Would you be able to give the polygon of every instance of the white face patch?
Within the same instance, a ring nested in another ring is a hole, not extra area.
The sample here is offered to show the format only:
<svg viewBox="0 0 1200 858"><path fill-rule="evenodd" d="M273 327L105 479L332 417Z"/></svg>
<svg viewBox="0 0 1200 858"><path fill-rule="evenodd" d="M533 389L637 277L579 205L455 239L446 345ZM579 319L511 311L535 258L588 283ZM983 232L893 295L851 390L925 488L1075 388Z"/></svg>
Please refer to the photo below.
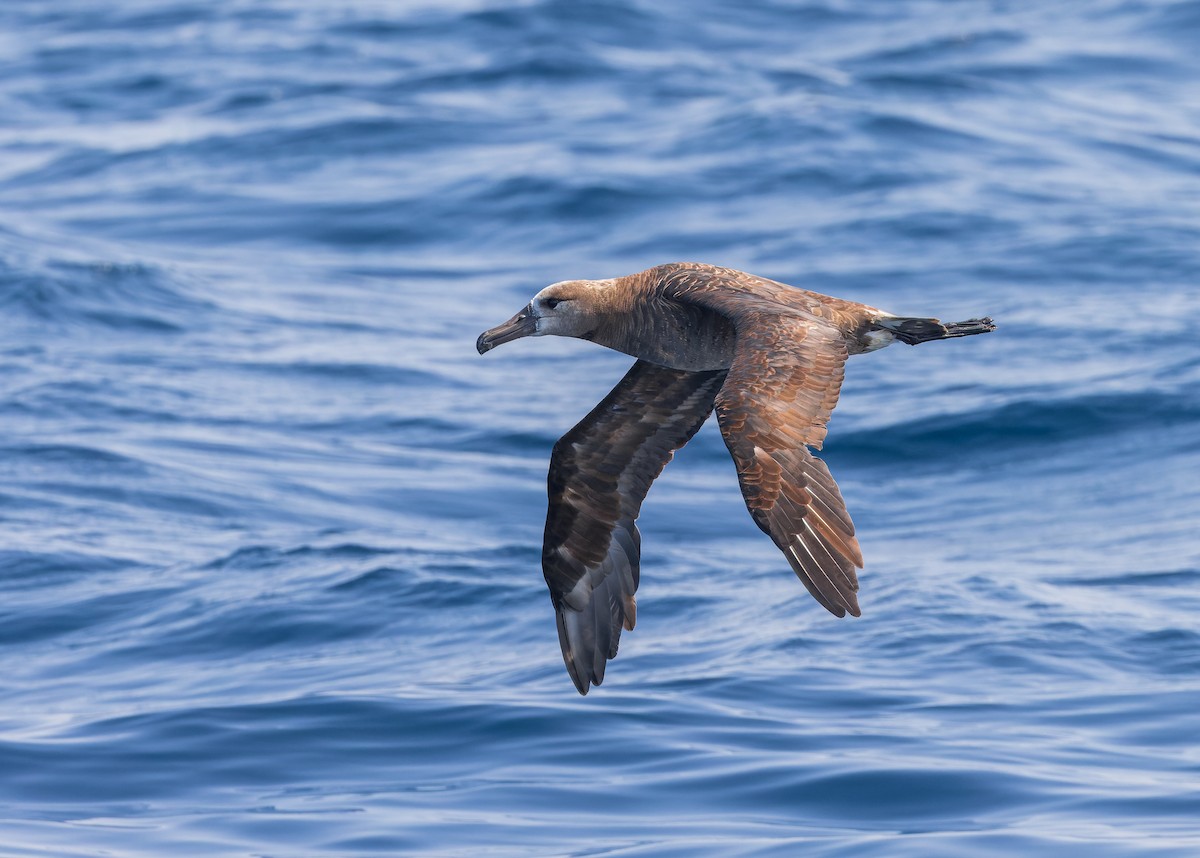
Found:
<svg viewBox="0 0 1200 858"><path fill-rule="evenodd" d="M555 335L564 336L579 336L587 330L590 299L585 287L591 285L589 281L562 281L544 288L535 295L531 303L536 322L535 336Z"/></svg>

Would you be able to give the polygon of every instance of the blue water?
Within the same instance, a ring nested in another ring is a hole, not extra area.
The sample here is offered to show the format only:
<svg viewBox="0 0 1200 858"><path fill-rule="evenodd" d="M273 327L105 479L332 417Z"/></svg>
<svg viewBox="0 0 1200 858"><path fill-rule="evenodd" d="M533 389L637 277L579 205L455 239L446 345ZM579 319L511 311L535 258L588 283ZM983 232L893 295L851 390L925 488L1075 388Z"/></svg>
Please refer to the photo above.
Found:
<svg viewBox="0 0 1200 858"><path fill-rule="evenodd" d="M5 0L0 12L0 851L2 856L1063 856L1196 856L1200 851L1200 5L1196 0L793 2L490 0L407 2ZM563 667L539 563L549 449L622 375L630 359L575 340L525 340L480 358L473 340L553 280L621 275L674 259L719 263L908 314L996 318L996 334L853 358L825 452L854 516L865 556L860 619L837 620L814 603L746 513L719 433L708 425L666 471L645 504L639 620L599 689L579 698Z"/></svg>

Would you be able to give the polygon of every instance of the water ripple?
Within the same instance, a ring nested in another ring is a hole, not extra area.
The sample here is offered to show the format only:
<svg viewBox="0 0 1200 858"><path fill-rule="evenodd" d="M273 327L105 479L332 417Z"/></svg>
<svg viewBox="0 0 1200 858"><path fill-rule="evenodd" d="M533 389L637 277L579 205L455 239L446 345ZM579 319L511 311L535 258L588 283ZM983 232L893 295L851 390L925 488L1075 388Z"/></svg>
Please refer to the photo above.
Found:
<svg viewBox="0 0 1200 858"><path fill-rule="evenodd" d="M1195 0L1069 4L830 3L457 0L438 4L250 2L0 5L0 391L1 647L0 818L6 855L331 855L1195 856L1196 757L1200 364L1193 345L1200 265L1200 123L1194 110L1200 6ZM746 513L722 437L707 425L657 482L644 508L640 613L602 687L580 700L564 672L540 565L547 460L554 442L614 384L629 362L584 343L537 339L479 358L473 339L556 279L614 276L680 258L725 264L905 313L996 317L996 335L853 358L824 453L859 527L863 618L838 621L816 606Z"/></svg>

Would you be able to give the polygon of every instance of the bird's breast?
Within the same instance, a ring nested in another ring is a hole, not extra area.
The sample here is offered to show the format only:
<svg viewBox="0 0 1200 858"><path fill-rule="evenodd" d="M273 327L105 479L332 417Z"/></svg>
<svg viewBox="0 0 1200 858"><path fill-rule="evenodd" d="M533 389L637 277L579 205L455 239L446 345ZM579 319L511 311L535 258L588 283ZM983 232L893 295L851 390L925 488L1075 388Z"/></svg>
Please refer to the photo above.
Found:
<svg viewBox="0 0 1200 858"><path fill-rule="evenodd" d="M731 329L727 334L704 329L692 330L667 327L657 331L651 336L639 338L624 351L633 356L661 365L688 371L704 371L728 369L734 360L735 340Z"/></svg>
<svg viewBox="0 0 1200 858"><path fill-rule="evenodd" d="M687 371L708 371L730 368L734 357L736 337L734 326L724 317L692 305L682 305L671 302L660 302L642 312L632 314L632 324L625 328L612 346L630 355L656 364Z"/></svg>

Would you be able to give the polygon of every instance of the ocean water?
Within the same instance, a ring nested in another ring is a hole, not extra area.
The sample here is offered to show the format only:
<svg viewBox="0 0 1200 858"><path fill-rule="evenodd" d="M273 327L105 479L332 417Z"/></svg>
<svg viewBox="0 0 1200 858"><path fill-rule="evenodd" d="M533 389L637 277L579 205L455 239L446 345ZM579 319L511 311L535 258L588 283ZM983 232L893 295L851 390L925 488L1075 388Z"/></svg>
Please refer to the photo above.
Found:
<svg viewBox="0 0 1200 858"><path fill-rule="evenodd" d="M1196 0L869 0L312 2L302 0L6 0L0 11L0 856L139 856L1194 856L1200 854L1200 6ZM865 556L860 619L837 620L818 607L749 518L716 426L708 425L664 473L645 504L639 618L601 687L581 699L564 671L539 563L549 448L623 375L630 359L575 340L524 340L480 358L473 340L556 279L616 276L677 259L714 262L911 315L996 318L996 334L854 357L824 453L854 515Z"/></svg>

